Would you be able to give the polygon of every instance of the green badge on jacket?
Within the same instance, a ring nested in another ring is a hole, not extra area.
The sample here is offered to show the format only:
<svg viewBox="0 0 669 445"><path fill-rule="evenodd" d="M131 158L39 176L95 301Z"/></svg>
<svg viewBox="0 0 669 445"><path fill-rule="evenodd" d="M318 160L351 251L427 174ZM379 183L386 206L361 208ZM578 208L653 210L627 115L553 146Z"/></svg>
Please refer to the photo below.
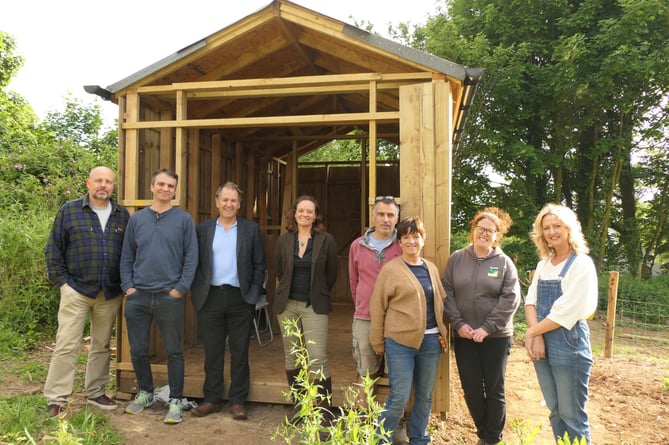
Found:
<svg viewBox="0 0 669 445"><path fill-rule="evenodd" d="M491 277L495 278L498 277L499 273L499 268L497 267L490 267L488 271L488 276Z"/></svg>

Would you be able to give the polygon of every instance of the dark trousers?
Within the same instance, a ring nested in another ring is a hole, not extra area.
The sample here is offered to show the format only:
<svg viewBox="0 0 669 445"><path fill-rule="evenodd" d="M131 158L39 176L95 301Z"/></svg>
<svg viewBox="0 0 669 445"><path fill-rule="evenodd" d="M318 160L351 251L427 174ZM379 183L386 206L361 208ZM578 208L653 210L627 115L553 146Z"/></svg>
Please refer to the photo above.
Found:
<svg viewBox="0 0 669 445"><path fill-rule="evenodd" d="M206 302L197 315L199 331L204 344L205 356L205 379L203 387L204 400L213 403L219 403L223 402L224 386L224 369L226 346L226 337L230 348L231 361L230 366L231 372L228 399L231 404L245 404L248 395L250 382L250 373L248 361L249 342L255 310L255 306L246 302L243 298L239 288L228 286L211 286Z"/></svg>
<svg viewBox="0 0 669 445"><path fill-rule="evenodd" d="M489 443L497 443L501 441L506 418L505 387L505 373L511 346L512 337L492 338L488 337L481 343L477 343L472 340L455 337L454 342L455 356L466 403L477 429L477 436Z"/></svg>

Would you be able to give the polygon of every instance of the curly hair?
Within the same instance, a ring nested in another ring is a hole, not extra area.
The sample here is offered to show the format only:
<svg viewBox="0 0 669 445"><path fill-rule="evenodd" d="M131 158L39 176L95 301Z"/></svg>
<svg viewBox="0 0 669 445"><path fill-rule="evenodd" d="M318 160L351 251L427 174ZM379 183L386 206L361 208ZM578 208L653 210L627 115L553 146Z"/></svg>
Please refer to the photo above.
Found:
<svg viewBox="0 0 669 445"><path fill-rule="evenodd" d="M549 203L544 206L539 213L536 218L533 225L533 229L530 236L537 249L539 257L543 259L548 259L555 255L555 250L551 247L547 243L543 233L543 220L546 215L553 215L559 219L567 228L569 233L568 242L572 250L578 254L589 254L589 248L582 232L581 225L575 212L571 209L562 205L553 203Z"/></svg>
<svg viewBox="0 0 669 445"><path fill-rule="evenodd" d="M313 202L315 207L315 218L311 229L315 232L319 232L324 230L324 226L319 206L317 201L312 195L300 195L294 202L290 208L286 211L285 218L285 227L288 232L297 232L297 224L295 216L298 205L303 201L307 200Z"/></svg>
<svg viewBox="0 0 669 445"><path fill-rule="evenodd" d="M499 247L503 243L504 236L509 230L513 222L509 214L505 211L496 207L488 207L477 212L470 223L470 232L468 236L468 241L473 243L474 235L476 227L481 220L484 219L490 220L495 226L497 234L492 244L493 247Z"/></svg>

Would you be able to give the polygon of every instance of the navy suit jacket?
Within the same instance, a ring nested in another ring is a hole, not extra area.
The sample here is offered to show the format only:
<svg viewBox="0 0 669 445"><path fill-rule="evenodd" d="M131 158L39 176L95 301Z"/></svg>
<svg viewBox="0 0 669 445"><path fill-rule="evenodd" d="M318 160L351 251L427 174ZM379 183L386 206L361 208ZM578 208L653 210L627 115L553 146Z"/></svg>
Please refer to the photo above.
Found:
<svg viewBox="0 0 669 445"><path fill-rule="evenodd" d="M258 302L259 298L264 292L264 286L266 264L263 241L258 224L243 217L237 217L237 240L236 244L237 270L241 293L245 301L254 305ZM213 218L200 224L196 228L199 250L199 262L191 289L191 297L194 306L197 312L202 308L208 296L211 283L213 260L213 252L212 248L217 218Z"/></svg>

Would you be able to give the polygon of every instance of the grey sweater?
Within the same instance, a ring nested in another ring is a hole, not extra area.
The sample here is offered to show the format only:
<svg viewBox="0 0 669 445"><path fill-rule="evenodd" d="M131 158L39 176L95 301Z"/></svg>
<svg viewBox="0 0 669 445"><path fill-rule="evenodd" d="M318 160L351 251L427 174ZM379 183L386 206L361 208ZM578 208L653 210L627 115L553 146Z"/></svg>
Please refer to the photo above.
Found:
<svg viewBox="0 0 669 445"><path fill-rule="evenodd" d="M190 214L175 207L159 214L148 207L133 214L128 223L124 240L120 263L121 285L124 292L131 287L152 292L175 289L185 296L193 281L198 259L198 246L194 224Z"/></svg>
<svg viewBox="0 0 669 445"><path fill-rule="evenodd" d="M505 337L513 335L513 316L520 303L520 289L516 267L512 260L499 248L495 248L486 258L478 259L471 245L453 253L448 261L443 278L443 283L447 296L444 309L447 318L454 328L455 334L466 323L474 329L481 327L492 337Z"/></svg>

